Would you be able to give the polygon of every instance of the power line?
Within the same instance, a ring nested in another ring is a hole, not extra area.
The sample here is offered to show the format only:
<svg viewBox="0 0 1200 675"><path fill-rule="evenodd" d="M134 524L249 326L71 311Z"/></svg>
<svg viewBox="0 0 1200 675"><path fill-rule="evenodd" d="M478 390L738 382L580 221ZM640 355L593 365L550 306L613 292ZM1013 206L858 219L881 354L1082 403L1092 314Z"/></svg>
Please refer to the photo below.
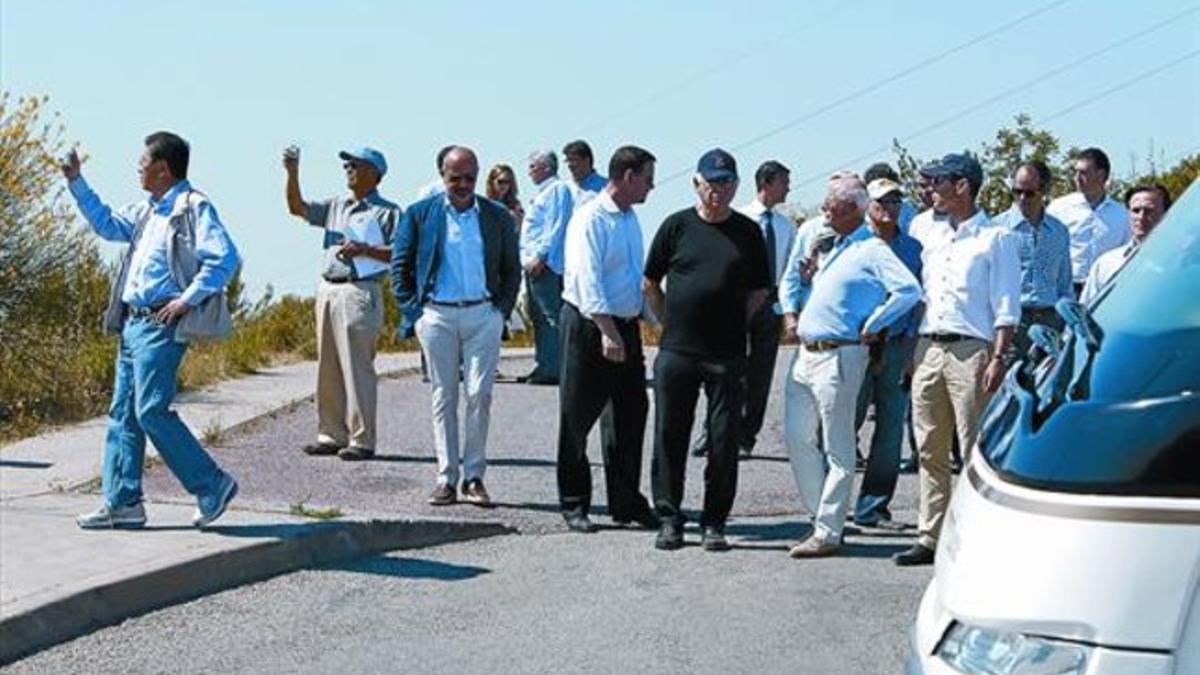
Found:
<svg viewBox="0 0 1200 675"><path fill-rule="evenodd" d="M846 2L838 2L833 9L816 21L804 23L800 29L785 32L734 57L723 61L718 65L699 71L677 82L668 85L582 128L576 136L585 136L609 124L667 96L743 61L764 51L787 38L815 29L827 23L861 0L854 0Z"/></svg>
<svg viewBox="0 0 1200 675"><path fill-rule="evenodd" d="M1043 124L1068 114L1119 91L1139 83L1142 79L1156 75L1168 69L1200 55L1200 49L1195 49L1176 58L1142 72L1120 83L1070 105L1040 120Z"/></svg>
<svg viewBox="0 0 1200 675"><path fill-rule="evenodd" d="M735 151L742 150L812 119L900 80L960 52L1012 29L1072 0L1055 0L1048 4L1022 15L949 48L890 74L774 128L760 134L731 148ZM658 182L662 185L689 174L689 169L671 174Z"/></svg>
<svg viewBox="0 0 1200 675"><path fill-rule="evenodd" d="M1078 67L1115 49L1168 26L1182 18L1200 11L1200 7L1193 7L1124 37L1062 65L1045 72L1026 82L1016 85L902 137L897 140L908 142L948 125L1010 96L1029 89L1045 81ZM831 172L839 168L856 165L891 149L892 145L886 145L841 163L837 168L813 174L794 186L803 187L826 179Z"/></svg>

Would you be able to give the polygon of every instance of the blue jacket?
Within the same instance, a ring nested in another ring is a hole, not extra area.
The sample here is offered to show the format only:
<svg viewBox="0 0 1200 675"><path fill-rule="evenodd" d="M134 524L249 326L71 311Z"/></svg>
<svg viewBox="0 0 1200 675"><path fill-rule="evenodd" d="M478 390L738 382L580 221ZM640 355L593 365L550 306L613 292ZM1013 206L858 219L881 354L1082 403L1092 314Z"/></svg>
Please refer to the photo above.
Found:
<svg viewBox="0 0 1200 675"><path fill-rule="evenodd" d="M447 198L443 193L420 200L408 207L395 232L391 264L392 287L401 316L398 333L403 339L414 335L414 327L431 295L440 262L441 244L446 232ZM521 268L518 259L518 242L515 225L507 209L498 203L476 194L485 259L486 286L492 302L506 318L513 310L520 282Z"/></svg>

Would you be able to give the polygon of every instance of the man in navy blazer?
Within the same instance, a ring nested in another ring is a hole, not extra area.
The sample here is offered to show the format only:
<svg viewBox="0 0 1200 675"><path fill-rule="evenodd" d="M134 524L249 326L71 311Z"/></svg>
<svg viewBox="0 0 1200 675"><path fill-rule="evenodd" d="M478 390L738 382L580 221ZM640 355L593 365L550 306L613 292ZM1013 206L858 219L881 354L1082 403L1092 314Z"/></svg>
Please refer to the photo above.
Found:
<svg viewBox="0 0 1200 675"><path fill-rule="evenodd" d="M513 309L521 274L515 225L505 207L474 193L479 164L472 150L457 145L447 152L439 169L447 192L431 196L409 206L396 231L391 262L393 289L401 315L399 333L403 337L417 336L429 367L435 443L438 465L438 482L427 502L445 506L457 501L461 455L463 500L483 507L491 504L483 482L486 465L485 451L494 378L498 362L503 320ZM458 439L458 385L461 372L466 399L465 431L461 451Z"/></svg>

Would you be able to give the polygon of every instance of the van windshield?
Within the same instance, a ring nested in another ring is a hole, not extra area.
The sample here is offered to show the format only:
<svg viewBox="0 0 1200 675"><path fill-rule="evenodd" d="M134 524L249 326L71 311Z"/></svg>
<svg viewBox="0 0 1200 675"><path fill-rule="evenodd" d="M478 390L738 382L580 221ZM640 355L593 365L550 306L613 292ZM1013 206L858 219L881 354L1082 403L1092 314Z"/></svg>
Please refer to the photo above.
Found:
<svg viewBox="0 0 1200 675"><path fill-rule="evenodd" d="M1057 359L1043 365L1034 381L1022 383L1011 377L984 416L979 446L994 468L1013 481L1047 489L1078 492L1156 496L1200 497L1200 188L1194 183L1093 305L1067 334Z"/></svg>

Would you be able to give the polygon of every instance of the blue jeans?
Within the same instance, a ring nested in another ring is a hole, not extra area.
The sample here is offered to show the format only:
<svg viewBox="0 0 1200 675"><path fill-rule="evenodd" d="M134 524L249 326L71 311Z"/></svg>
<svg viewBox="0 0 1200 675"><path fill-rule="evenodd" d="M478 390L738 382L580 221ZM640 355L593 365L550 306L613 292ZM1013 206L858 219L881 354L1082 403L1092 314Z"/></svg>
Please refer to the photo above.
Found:
<svg viewBox="0 0 1200 675"><path fill-rule="evenodd" d="M887 340L883 345L881 362L868 367L859 395L855 429L861 428L869 405L873 400L876 409L875 424L866 469L855 508L854 521L867 525L885 517L890 518L888 507L895 491L899 472L901 451L910 396L903 386L904 370L916 344L912 337Z"/></svg>
<svg viewBox="0 0 1200 675"><path fill-rule="evenodd" d="M189 493L197 496L210 494L218 486L222 473L213 460L170 406L176 391L177 372L187 345L174 341L174 327L161 324L149 318L129 318L121 330L116 363L114 393L110 408L102 472L102 487L107 506L114 508L130 506L142 501L142 479L146 437L153 442L163 460Z"/></svg>
<svg viewBox="0 0 1200 675"><path fill-rule="evenodd" d="M535 343L535 368L533 373L539 376L559 380L560 374L560 333L559 326L563 287L562 276L554 272L547 267L536 278L526 277L527 289L530 301Z"/></svg>

